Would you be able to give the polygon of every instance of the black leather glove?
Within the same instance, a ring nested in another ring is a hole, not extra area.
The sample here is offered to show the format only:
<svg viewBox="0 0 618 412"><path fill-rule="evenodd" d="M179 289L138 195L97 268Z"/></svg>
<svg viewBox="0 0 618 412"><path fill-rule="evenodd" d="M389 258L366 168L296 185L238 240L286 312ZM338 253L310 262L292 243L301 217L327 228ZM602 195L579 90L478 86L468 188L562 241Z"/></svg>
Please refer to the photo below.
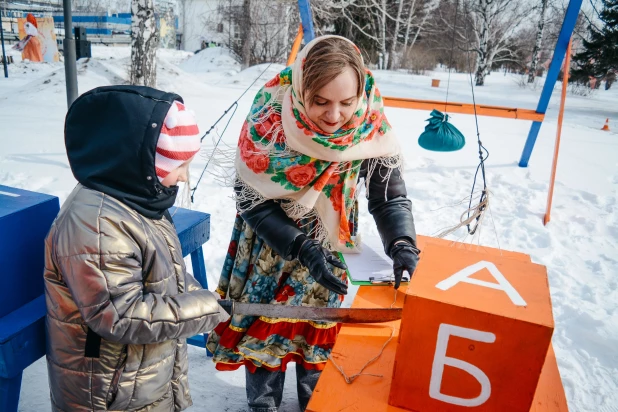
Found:
<svg viewBox="0 0 618 412"><path fill-rule="evenodd" d="M301 264L309 269L311 276L321 285L329 290L341 295L347 295L347 285L335 276L331 270L330 265L346 270L347 266L342 262L327 249L321 246L320 242L316 240L307 238L304 234L296 240L302 242L298 250L297 257Z"/></svg>
<svg viewBox="0 0 618 412"><path fill-rule="evenodd" d="M395 283L394 287L398 289L401 282L404 270L407 271L410 277L411 278L416 268L419 258L418 254L419 250L406 241L397 241L391 248L390 253L393 260L393 268L395 279Z"/></svg>

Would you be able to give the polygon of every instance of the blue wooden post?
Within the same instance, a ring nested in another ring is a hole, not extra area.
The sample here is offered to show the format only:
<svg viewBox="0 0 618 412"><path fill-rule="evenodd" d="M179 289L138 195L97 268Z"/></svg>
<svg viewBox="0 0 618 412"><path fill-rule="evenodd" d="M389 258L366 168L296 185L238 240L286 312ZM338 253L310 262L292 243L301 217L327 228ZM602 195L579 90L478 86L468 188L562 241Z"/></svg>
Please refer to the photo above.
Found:
<svg viewBox="0 0 618 412"><path fill-rule="evenodd" d="M191 253L191 259L193 271L193 274L196 279L201 284L204 289L208 289L208 285L207 276L202 247L200 247Z"/></svg>
<svg viewBox="0 0 618 412"><path fill-rule="evenodd" d="M570 0L556 45L551 63L546 78L545 82L536 111L536 112L545 114L555 85L558 78L564 57L582 4L582 0ZM526 141L519 164L520 167L527 167L539 132L541 127L542 122L533 122Z"/></svg>
<svg viewBox="0 0 618 412"><path fill-rule="evenodd" d="M206 273L206 269L203 254L203 250L201 244L200 247L191 253L191 261L193 270L193 274L196 279L201 284L203 288L208 289L208 285ZM196 346L206 348L206 343L209 334L205 333L202 335L198 335L191 337L187 339L187 343ZM206 349L207 356L212 356L212 354Z"/></svg>
<svg viewBox="0 0 618 412"><path fill-rule="evenodd" d="M22 377L22 373L20 373L16 376L8 379L0 378L0 411L5 412L10 412L18 410L19 397L20 393Z"/></svg>
<svg viewBox="0 0 618 412"><path fill-rule="evenodd" d="M310 0L298 0L299 9L303 28L303 35L305 42L305 44L310 42L315 37L313 25L313 20L310 3Z"/></svg>

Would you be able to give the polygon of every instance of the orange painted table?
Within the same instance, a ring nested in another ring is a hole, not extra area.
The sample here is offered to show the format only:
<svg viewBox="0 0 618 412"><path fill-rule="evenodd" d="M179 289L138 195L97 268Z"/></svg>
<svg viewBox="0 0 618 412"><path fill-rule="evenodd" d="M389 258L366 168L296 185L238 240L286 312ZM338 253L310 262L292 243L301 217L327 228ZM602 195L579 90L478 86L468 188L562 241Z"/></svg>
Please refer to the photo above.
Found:
<svg viewBox="0 0 618 412"><path fill-rule="evenodd" d="M382 376L360 376L352 384L348 384L330 361L323 372L306 411L315 412L342 411L403 412L407 410L416 410L420 412L475 410L489 410L485 407L471 407L453 406L445 403L443 407L425 407L417 409L405 409L389 405L389 397L394 387L401 386L401 380L397 385L393 386L393 376L397 354L401 337L399 331L402 320L381 324L343 325L336 344L332 352L332 357L348 376L356 374L366 362L378 354L391 332L391 326L395 331L394 338L386 347L380 358L365 369L364 373ZM549 344L531 405L530 412L567 412L568 408L553 349ZM504 259L511 260L515 266L527 263L531 265L529 256L519 253L499 251L495 249L459 244L441 240L419 237L419 247L428 253L421 260L431 261L429 254L445 253L444 245L453 245L453 255L467 251L473 251L484 254L486 260ZM352 306L359 308L388 308L393 302L396 293L391 287L379 286L361 286ZM403 285L397 293L396 307L403 307L405 298L411 296L408 286ZM485 368L495 382L496 374ZM406 365L407 370L414 371L413 365ZM467 287L471 286L462 284L454 287ZM507 407L496 412L509 411ZM523 298L528 299L527 295L522 292ZM495 390L500 390L497 384ZM499 268L504 267L497 263ZM414 286L414 280L410 287Z"/></svg>

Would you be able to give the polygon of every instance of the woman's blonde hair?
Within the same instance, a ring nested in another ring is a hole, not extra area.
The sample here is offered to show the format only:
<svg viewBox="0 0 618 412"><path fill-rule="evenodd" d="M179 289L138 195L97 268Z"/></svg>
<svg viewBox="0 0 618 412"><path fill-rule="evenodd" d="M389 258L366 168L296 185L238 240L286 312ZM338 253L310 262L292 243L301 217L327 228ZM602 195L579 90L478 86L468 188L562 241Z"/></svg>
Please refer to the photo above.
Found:
<svg viewBox="0 0 618 412"><path fill-rule="evenodd" d="M342 38L331 37L320 41L312 47L307 54L303 69L303 76L302 85L305 102L312 102L314 97L320 89L340 75L346 68L350 67L354 72L358 82L357 97L361 96L363 92L365 79L365 68L360 52L353 43Z"/></svg>

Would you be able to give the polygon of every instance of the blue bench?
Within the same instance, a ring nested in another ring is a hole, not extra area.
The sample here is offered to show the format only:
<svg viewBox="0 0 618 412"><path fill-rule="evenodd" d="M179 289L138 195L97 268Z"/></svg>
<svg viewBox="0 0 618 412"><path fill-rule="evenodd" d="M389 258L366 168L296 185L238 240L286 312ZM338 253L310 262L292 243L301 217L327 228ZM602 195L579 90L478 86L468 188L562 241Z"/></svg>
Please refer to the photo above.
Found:
<svg viewBox="0 0 618 412"><path fill-rule="evenodd" d="M46 350L45 337L45 321L46 307L43 289L44 239L59 209L59 202L56 197L17 189L0 185L0 279L0 353L0 412L17 412L23 370L44 355ZM210 214L182 209L171 211L181 243L183 256L191 255L193 274L203 287L207 288L206 268L203 257L202 246L210 237ZM188 339L188 343L204 348L206 335L200 335Z"/></svg>

